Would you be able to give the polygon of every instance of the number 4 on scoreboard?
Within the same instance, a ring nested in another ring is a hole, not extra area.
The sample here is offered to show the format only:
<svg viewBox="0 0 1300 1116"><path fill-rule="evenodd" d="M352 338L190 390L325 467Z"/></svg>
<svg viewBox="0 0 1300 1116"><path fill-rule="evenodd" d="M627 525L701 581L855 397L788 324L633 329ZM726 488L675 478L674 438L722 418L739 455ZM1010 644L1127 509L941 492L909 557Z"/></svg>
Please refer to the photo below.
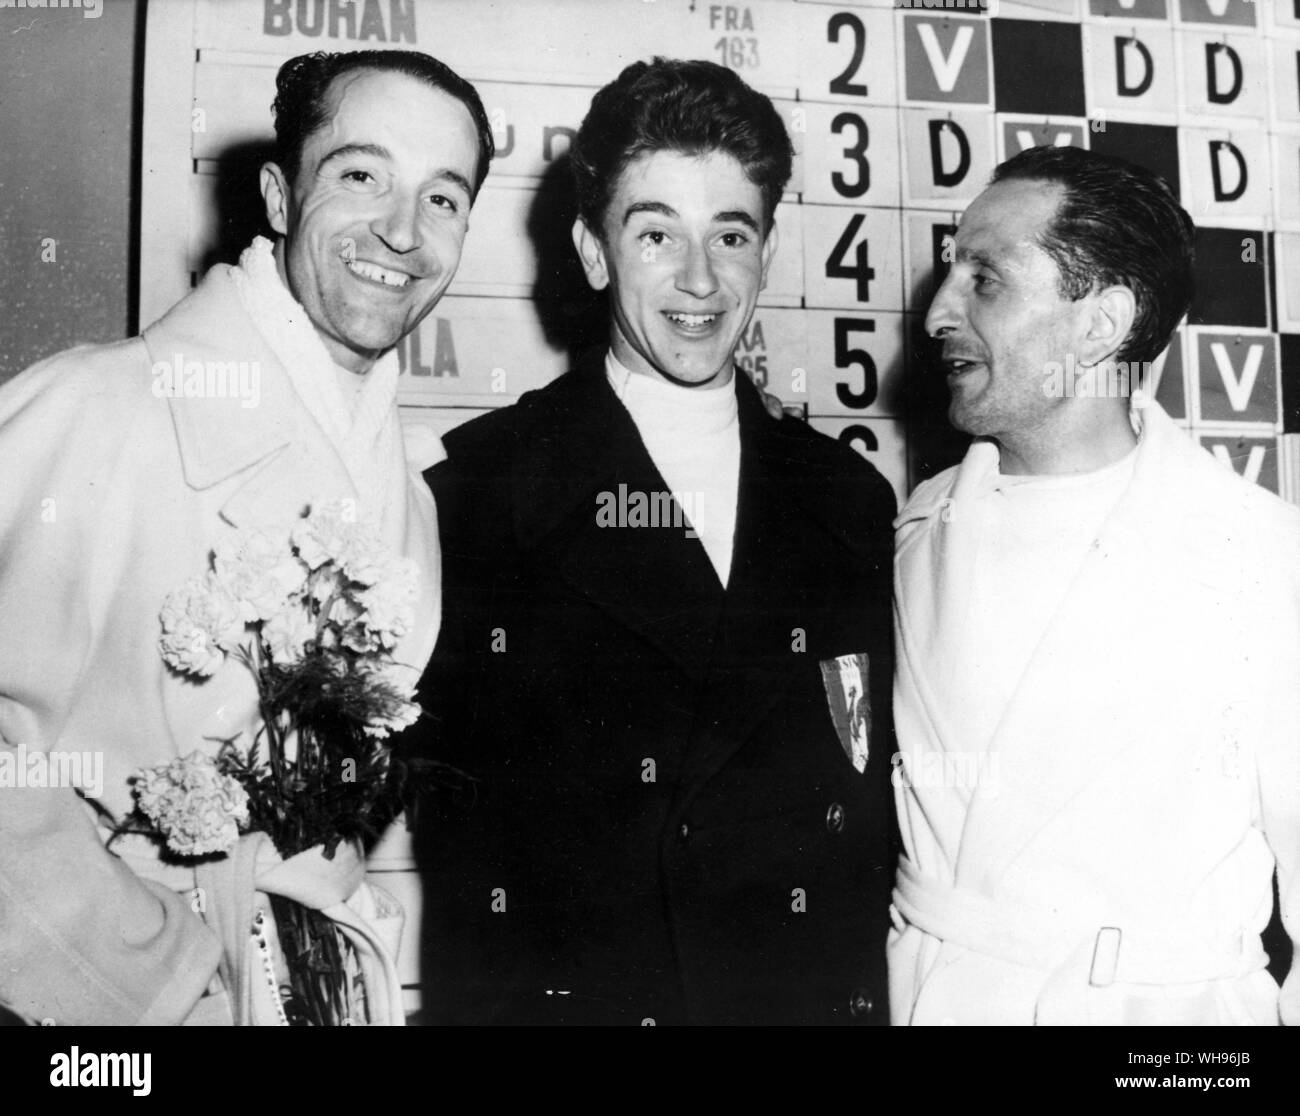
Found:
<svg viewBox="0 0 1300 1116"><path fill-rule="evenodd" d="M844 231L837 241L826 261L825 273L828 278L843 278L856 280L856 300L864 303L870 300L869 285L871 280L875 278L875 272L868 264L868 243L865 237L856 245L852 265L847 260L849 251L865 220L861 213L855 213L851 217Z"/></svg>

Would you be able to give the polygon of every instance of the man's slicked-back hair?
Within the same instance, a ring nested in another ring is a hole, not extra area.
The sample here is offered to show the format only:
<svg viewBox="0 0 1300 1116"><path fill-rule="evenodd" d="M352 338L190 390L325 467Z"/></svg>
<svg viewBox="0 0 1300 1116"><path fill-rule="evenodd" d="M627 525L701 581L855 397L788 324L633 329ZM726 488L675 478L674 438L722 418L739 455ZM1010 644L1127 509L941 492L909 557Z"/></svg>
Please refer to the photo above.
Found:
<svg viewBox="0 0 1300 1116"><path fill-rule="evenodd" d="M276 136L276 161L292 185L300 169L302 151L307 139L327 123L331 114L330 89L335 78L354 71L375 71L405 74L460 101L471 115L477 134L479 150L473 196L477 197L496 149L490 123L477 90L443 63L422 52L399 50L365 50L353 52L318 52L295 57L282 64L276 79L277 92L272 106Z"/></svg>
<svg viewBox="0 0 1300 1116"><path fill-rule="evenodd" d="M1194 224L1163 179L1146 169L1117 158L1071 146L1041 146L1027 149L995 168L991 182L1026 180L1060 183L1065 195L1039 244L1060 270L1060 295L1073 301L1111 285L1126 286L1136 298L1135 320L1115 359L1141 362L1153 360L1162 352L1191 302L1194 288Z"/></svg>
<svg viewBox="0 0 1300 1116"><path fill-rule="evenodd" d="M708 61L671 60L657 57L651 62L635 62L597 93L570 149L580 215L592 231L602 235L605 212L623 170L639 155L666 150L691 156L720 152L733 156L763 195L766 232L792 171L793 150L784 123L769 98L751 89L735 72Z"/></svg>

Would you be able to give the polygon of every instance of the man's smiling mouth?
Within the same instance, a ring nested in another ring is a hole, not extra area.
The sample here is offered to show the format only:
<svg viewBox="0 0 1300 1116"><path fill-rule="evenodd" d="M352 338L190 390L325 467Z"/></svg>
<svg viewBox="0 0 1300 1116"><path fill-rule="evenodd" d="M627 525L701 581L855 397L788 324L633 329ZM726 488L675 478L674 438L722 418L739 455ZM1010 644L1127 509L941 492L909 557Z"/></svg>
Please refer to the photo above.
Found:
<svg viewBox="0 0 1300 1116"><path fill-rule="evenodd" d="M369 262L353 259L344 259L345 264L351 272L361 277L388 287L399 288L405 287L411 280L411 276L405 273L387 270Z"/></svg>
<svg viewBox="0 0 1300 1116"><path fill-rule="evenodd" d="M669 321L681 328L689 330L702 330L712 325L721 317L721 313L696 314L681 312L664 312Z"/></svg>
<svg viewBox="0 0 1300 1116"><path fill-rule="evenodd" d="M957 358L943 359L942 363L947 372L951 376L960 375L973 369L982 366L983 362Z"/></svg>

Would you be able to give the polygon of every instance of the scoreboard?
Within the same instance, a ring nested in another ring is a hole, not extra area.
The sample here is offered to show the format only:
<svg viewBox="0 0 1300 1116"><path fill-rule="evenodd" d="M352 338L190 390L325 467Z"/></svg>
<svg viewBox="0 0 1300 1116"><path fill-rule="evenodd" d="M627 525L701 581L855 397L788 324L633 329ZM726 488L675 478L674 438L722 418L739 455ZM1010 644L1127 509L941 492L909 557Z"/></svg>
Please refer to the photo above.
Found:
<svg viewBox="0 0 1300 1116"><path fill-rule="evenodd" d="M275 71L288 56L319 49L414 48L439 56L481 89L499 151L474 212L459 274L439 307L401 347L403 420L444 431L485 409L504 405L562 373L581 334L579 309L591 303L567 237L573 214L562 158L594 92L629 62L657 54L717 60L775 99L797 149L794 177L777 214L781 240L770 281L736 356L749 375L813 424L872 458L903 499L917 481L954 461L961 444L945 432L942 396L913 355L921 321L941 271L943 240L997 163L1029 144L1076 144L1124 156L1163 172L1198 225L1198 302L1155 371L1158 399L1218 457L1258 483L1300 501L1300 465L1285 434L1300 432L1300 0L755 0L727 5L690 0L168 0L150 5L147 31L141 270L142 323L154 319L186 292L209 263L237 256L261 208L249 167L268 152Z"/></svg>
<svg viewBox="0 0 1300 1116"><path fill-rule="evenodd" d="M957 460L962 448L944 424L945 389L916 356L924 312L944 268L944 240L997 163L1029 145L1073 144L1126 157L1164 174L1197 224L1198 293L1192 312L1154 368L1153 391L1175 419L1228 467L1296 502L1300 495L1300 0L743 0L155 0L148 8L142 160L141 325L163 314L215 260L233 260L257 228L262 206L252 169L269 154L275 72L288 57L315 50L418 49L441 58L480 89L494 132L498 153L473 212L459 272L442 303L400 347L402 421L444 432L475 415L508 404L564 372L577 342L592 338L592 301L568 238L574 212L563 157L595 91L631 62L657 55L711 59L732 68L775 100L797 149L794 176L777 212L780 242L768 285L736 352L739 366L808 422L871 459L904 499L916 482ZM389 883L418 920L419 891L401 848L391 853ZM401 961L416 997L414 960Z"/></svg>

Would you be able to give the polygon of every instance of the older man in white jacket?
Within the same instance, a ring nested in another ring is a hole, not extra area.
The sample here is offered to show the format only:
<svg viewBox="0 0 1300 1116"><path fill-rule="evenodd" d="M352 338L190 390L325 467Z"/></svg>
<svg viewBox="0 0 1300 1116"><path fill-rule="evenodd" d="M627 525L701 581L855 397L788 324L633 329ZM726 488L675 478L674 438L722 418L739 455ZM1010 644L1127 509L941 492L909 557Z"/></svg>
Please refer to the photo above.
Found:
<svg viewBox="0 0 1300 1116"><path fill-rule="evenodd" d="M896 885L889 962L894 1022L904 1024L1269 1024L1300 1021L1300 985L1293 970L1280 995L1259 940L1271 912L1274 868L1291 939L1300 933L1300 512L1214 462L1128 381L1162 350L1190 302L1192 226L1162 182L1142 170L1074 148L1035 148L1005 163L965 214L955 237L955 261L928 313L927 330L942 343L954 425L977 436L962 463L920 486L896 521L897 799L905 850Z"/></svg>
<svg viewBox="0 0 1300 1116"><path fill-rule="evenodd" d="M216 974L222 949L191 869L160 863L152 844L122 842L105 851L108 827L131 811L131 772L219 744L258 723L256 692L250 671L232 659L199 685L167 670L159 652L160 610L166 594L206 568L213 548L241 527L286 528L314 501L347 498L378 525L387 545L416 561L421 588L414 625L394 657L421 669L431 652L439 622L437 529L432 498L418 473L433 461L404 440L396 408L397 342L433 308L457 269L471 205L493 153L490 127L474 89L436 60L408 51L291 59L277 77L277 161L262 168L262 189L275 242L258 239L235 267L216 267L197 289L137 339L62 353L14 379L0 394L0 758L81 752L103 760L95 786L0 783L0 1004L29 1019L79 1025L232 1021Z"/></svg>

